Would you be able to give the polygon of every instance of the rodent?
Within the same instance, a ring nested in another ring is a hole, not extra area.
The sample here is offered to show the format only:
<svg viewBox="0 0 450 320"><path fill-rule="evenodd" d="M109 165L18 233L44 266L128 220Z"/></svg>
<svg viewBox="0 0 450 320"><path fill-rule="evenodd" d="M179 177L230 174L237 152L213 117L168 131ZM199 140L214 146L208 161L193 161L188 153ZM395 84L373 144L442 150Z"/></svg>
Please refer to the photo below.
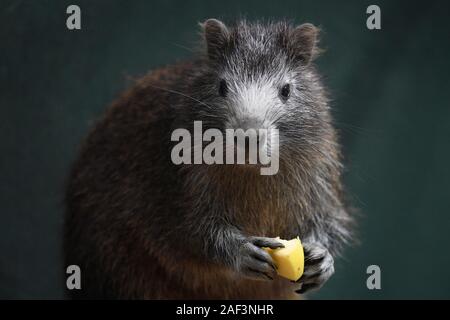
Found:
<svg viewBox="0 0 450 320"><path fill-rule="evenodd" d="M191 59L151 71L138 81L111 105L91 130L84 142L70 174L66 193L65 248L65 263L81 266L82 289L69 292L75 298L160 299L287 299L321 286L334 273L334 259L352 236L353 217L347 207L341 178L343 169L337 135L332 119L327 94L313 62L318 53L318 28L310 24L294 25L290 22L250 22L242 20L228 26L215 18L201 24L204 49ZM171 160L171 132L178 127L191 129L194 120L201 120L206 126L222 129L249 121L254 127L271 125L280 130L279 173L265 176L247 166L233 165L175 165ZM290 239L299 236L303 243L305 252L305 272L297 284L276 277L273 262L263 247L280 247L276 237Z"/></svg>

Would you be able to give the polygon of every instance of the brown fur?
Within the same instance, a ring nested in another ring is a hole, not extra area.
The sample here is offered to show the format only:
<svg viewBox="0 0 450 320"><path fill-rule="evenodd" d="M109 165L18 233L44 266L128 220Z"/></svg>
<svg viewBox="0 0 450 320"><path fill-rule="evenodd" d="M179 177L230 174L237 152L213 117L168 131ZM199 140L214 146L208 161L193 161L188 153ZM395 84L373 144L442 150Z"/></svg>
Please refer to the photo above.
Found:
<svg viewBox="0 0 450 320"><path fill-rule="evenodd" d="M318 104L325 115L320 124L320 139L316 139L294 158L280 159L280 172L274 176L261 176L257 169L230 165L215 166L193 165L175 166L170 160L170 132L182 122L188 100L174 91L189 92L192 75L204 62L191 61L170 66L153 71L141 79L111 106L89 134L73 167L68 186L65 248L67 264L77 264L82 268L82 291L73 293L75 297L92 298L138 298L159 299L188 298L283 299L292 298L298 285L278 278L273 281L255 281L241 276L232 266L211 255L209 250L215 246L216 229L220 226L238 229L243 235L290 238L299 236L305 241L319 241L335 256L345 239L350 221L343 204L340 180L341 168L335 132L326 108L326 99L321 95Z"/></svg>

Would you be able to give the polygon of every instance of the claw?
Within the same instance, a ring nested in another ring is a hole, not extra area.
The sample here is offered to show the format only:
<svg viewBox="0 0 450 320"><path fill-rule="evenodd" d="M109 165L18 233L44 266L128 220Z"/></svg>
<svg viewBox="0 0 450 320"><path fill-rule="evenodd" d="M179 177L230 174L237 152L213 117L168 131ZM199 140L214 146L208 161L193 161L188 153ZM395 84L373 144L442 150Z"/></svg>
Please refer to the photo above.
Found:
<svg viewBox="0 0 450 320"><path fill-rule="evenodd" d="M317 288L317 285L315 284L303 284L301 288L295 291L296 293L301 294L305 293L306 292Z"/></svg>
<svg viewBox="0 0 450 320"><path fill-rule="evenodd" d="M276 239L275 238L259 237L252 237L250 240L253 244L259 247L267 247L272 249L283 248L284 248L284 245Z"/></svg>
<svg viewBox="0 0 450 320"><path fill-rule="evenodd" d="M309 243L304 245L305 253L305 271L302 276L298 281L302 285L300 289L296 290L296 292L301 294L311 290L317 289L321 287L331 276L334 272L334 262L333 258L327 249L318 243Z"/></svg>
<svg viewBox="0 0 450 320"><path fill-rule="evenodd" d="M276 273L276 267L270 254L265 250L255 245L251 240L242 246L240 253L241 254L239 270L244 274L249 277L255 279L264 280L273 280L273 277Z"/></svg>

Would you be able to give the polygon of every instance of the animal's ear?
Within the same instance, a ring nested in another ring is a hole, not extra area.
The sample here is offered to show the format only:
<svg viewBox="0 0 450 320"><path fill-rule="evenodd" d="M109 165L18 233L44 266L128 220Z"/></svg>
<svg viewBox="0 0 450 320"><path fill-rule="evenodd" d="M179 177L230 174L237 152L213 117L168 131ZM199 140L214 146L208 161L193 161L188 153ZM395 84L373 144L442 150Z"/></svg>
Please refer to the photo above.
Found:
<svg viewBox="0 0 450 320"><path fill-rule="evenodd" d="M309 64L315 57L318 53L319 50L317 46L318 40L319 29L312 24L306 23L296 27L292 32L290 36L290 45L294 58L300 62L305 65Z"/></svg>
<svg viewBox="0 0 450 320"><path fill-rule="evenodd" d="M222 50L226 47L229 42L230 38L230 32L226 25L222 22L216 19L209 19L202 23L201 25L207 47L207 52L209 57L212 58L217 57Z"/></svg>

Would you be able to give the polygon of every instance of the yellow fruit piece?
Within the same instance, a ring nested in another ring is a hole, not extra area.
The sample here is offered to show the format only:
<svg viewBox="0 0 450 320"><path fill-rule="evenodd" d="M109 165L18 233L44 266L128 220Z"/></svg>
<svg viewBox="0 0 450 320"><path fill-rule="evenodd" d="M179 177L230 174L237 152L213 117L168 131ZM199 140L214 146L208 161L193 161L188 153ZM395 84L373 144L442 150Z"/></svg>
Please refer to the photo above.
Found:
<svg viewBox="0 0 450 320"><path fill-rule="evenodd" d="M302 245L300 240L298 237L291 240L284 240L277 237L277 239L286 247L276 249L264 248L272 257L277 268L277 273L281 276L290 280L296 281L300 278L303 273L304 269L304 253Z"/></svg>

